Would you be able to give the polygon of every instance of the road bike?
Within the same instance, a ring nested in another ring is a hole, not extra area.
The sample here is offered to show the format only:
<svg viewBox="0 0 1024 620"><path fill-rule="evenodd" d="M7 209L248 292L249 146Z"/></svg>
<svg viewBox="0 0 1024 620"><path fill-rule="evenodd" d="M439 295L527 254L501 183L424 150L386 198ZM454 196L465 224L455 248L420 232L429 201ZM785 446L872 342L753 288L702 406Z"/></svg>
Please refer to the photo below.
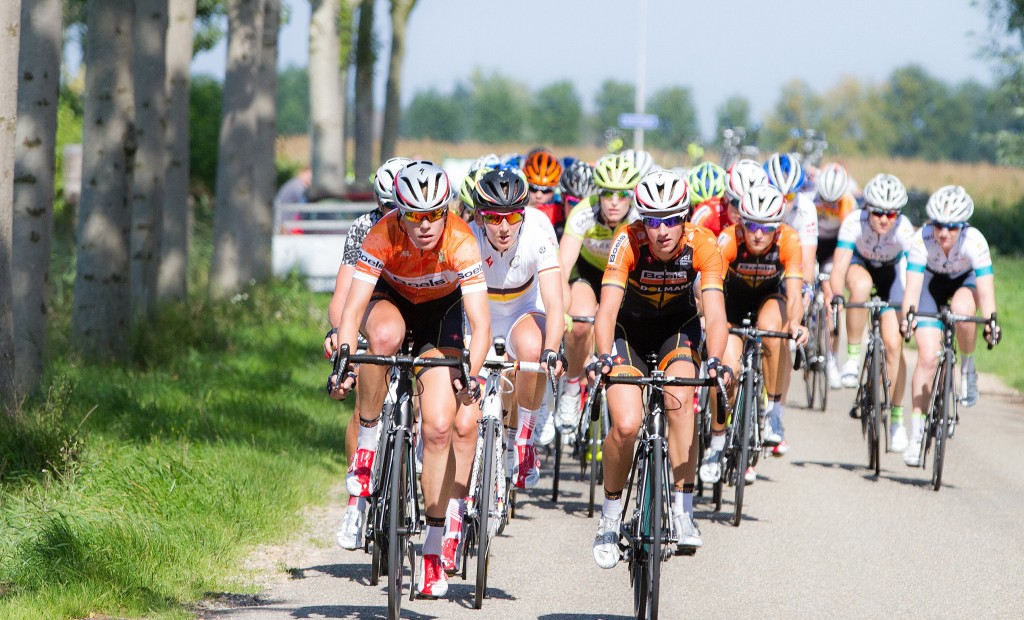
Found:
<svg viewBox="0 0 1024 620"><path fill-rule="evenodd" d="M678 542L680 534L673 529L671 507L671 475L667 447L667 421L663 388L670 386L702 386L717 385L724 400L721 380L715 379L686 378L667 376L663 370L657 370L657 356L650 356L649 367L653 369L648 376L620 376L600 375L597 380L601 387L618 384L636 385L646 389L647 394L645 414L626 487L620 533L624 542L619 543L628 566L634 593L634 613L637 618L657 619L660 590L661 563L673 555L670 546ZM631 498L634 502L631 514L627 518ZM591 397L595 399L598 392L595 386ZM592 411L594 403L588 402L587 409Z"/></svg>
<svg viewBox="0 0 1024 620"><path fill-rule="evenodd" d="M510 517L510 472L506 471L506 442L503 433L505 413L502 403L502 395L514 391L514 382L504 374L510 371L544 373L540 362L505 361L506 342L503 337L495 337L493 347L497 358L487 358L482 366L487 372L481 403L481 417L475 455L471 473L463 527L463 552L462 575L465 579L469 555L476 555L474 608L481 609L486 593L491 545L494 537L502 530Z"/></svg>
<svg viewBox="0 0 1024 620"><path fill-rule="evenodd" d="M465 349L460 357L418 357L411 355L411 340L407 337L401 354L390 356L363 354L350 354L348 344L343 344L334 356L334 369L328 380L328 386L336 384L350 364L367 364L391 367L397 375L393 397L387 399L381 413L382 429L379 450L375 458L381 467L368 501L369 505L366 536L372 540L378 571L386 569L388 576L389 618L399 619L404 585L404 561L408 560L410 568L409 599L414 600L416 573L415 550L410 538L421 534L424 520L420 507L419 487L415 464L413 397L413 368L452 367L460 371L463 385L467 385L469 374L469 354ZM376 571L371 564L371 574Z"/></svg>
<svg viewBox="0 0 1024 620"><path fill-rule="evenodd" d="M943 305L937 313L916 312L914 307L910 308L905 319L910 328L904 336L908 343L918 318L929 318L937 320L943 325L943 345L937 356L938 364L932 383L928 407L926 413L919 457L919 467L926 467L928 454L934 444L931 485L936 492L941 488L945 452L947 441L953 438L958 421L958 398L955 378L955 369L957 358L955 331L958 323L966 322L988 325L992 333L998 333L995 312L988 319L958 314ZM995 343L988 343L988 349L992 349Z"/></svg>
<svg viewBox="0 0 1024 620"><path fill-rule="evenodd" d="M552 389L552 393L555 410L551 413L554 417L555 437L552 447L554 454L552 490L552 502L558 501L560 479L562 464L562 452L565 434L572 432L573 428L567 428L562 425L558 409L560 398L559 382L554 382ZM594 324L594 316L570 316L571 323L581 323ZM576 434L573 443L573 456L579 456L576 452L576 445L580 438L578 422L575 428Z"/></svg>
<svg viewBox="0 0 1024 620"><path fill-rule="evenodd" d="M808 330L808 340L803 349L803 376L808 409L816 408L824 412L827 406L829 387L826 371L831 349L830 342L831 331L828 327L827 315L822 284L830 274L818 274L812 292L811 301L804 315L803 324Z"/></svg>
<svg viewBox="0 0 1024 620"><path fill-rule="evenodd" d="M841 302L837 298L833 298L833 334L838 334L838 307L841 303L848 309L862 308L869 310L871 324L865 350L865 355L861 370L859 387L850 411L850 416L861 420L862 434L867 439L868 455L868 469L873 470L875 477L880 475L883 446L888 450L889 437L888 433L890 402L890 379L887 372L884 343L881 334L881 313L893 306L874 295L869 301L861 303Z"/></svg>

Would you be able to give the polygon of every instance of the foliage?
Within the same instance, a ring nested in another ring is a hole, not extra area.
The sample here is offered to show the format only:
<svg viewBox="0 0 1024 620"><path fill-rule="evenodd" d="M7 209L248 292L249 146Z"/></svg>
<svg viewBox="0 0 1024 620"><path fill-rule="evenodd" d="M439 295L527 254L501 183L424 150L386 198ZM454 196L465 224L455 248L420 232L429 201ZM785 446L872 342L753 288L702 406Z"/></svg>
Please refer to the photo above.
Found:
<svg viewBox="0 0 1024 620"><path fill-rule="evenodd" d="M224 36L226 31L226 0L196 0L196 12L193 45L193 55L203 51L208 51L217 45Z"/></svg>
<svg viewBox="0 0 1024 620"><path fill-rule="evenodd" d="M647 111L659 117L660 124L658 128L646 134L646 138L653 148L682 150L686 145L699 138L699 131L697 113L690 89L679 87L669 87L657 91L647 103Z"/></svg>
<svg viewBox="0 0 1024 620"><path fill-rule="evenodd" d="M459 103L454 96L444 95L433 89L416 93L403 115L401 129L401 136L416 139L424 138L442 141L455 142L461 140L465 134L465 120L461 112Z"/></svg>
<svg viewBox="0 0 1024 620"><path fill-rule="evenodd" d="M223 87L221 83L212 77L204 76L196 76L191 80L190 87L189 135L190 143L190 164L193 184L202 192L211 194L216 186L216 176Z"/></svg>
<svg viewBox="0 0 1024 620"><path fill-rule="evenodd" d="M1024 345L1024 313L1019 311L1024 305L1024 288L1015 284L1024 278L1024 259L1019 256L1014 258L996 257L994 261L994 271L996 280L996 296L999 323L1002 329L1003 337L1001 343L989 351L981 341L976 350L976 364L980 370L998 375L1009 386L1019 391L1024 391L1024 366L1020 364L1019 352ZM1021 217L1019 210L1016 215Z"/></svg>
<svg viewBox="0 0 1024 620"><path fill-rule="evenodd" d="M822 107L821 100L806 83L800 80L794 80L783 85L779 100L772 116L767 119L760 134L761 146L769 151L795 151L793 131L808 128L817 128L822 118Z"/></svg>
<svg viewBox="0 0 1024 620"><path fill-rule="evenodd" d="M527 115L526 87L494 72L487 74L477 71L470 78L473 106L470 121L470 133L473 138L485 142L495 142L514 141L522 138Z"/></svg>
<svg viewBox="0 0 1024 620"><path fill-rule="evenodd" d="M583 113L581 100L571 81L564 80L545 86L535 93L530 116L530 126L537 142L558 145L573 145L579 143L581 134Z"/></svg>
<svg viewBox="0 0 1024 620"><path fill-rule="evenodd" d="M730 97L721 105L716 109L716 116L717 122L713 141L717 142L722 135L723 131L728 128L740 127L749 128L752 122L751 117L750 103L747 99L741 96L735 95Z"/></svg>
<svg viewBox="0 0 1024 620"><path fill-rule="evenodd" d="M276 112L277 134L282 135L297 135L309 132L310 112L309 78L307 69L298 67L288 67L279 73L278 77L276 97Z"/></svg>
<svg viewBox="0 0 1024 620"><path fill-rule="evenodd" d="M601 84L595 97L596 121L596 132L599 139L603 140L605 131L618 128L618 116L623 113L633 112L635 107L635 88L633 84L611 80L606 80ZM631 135L624 141L631 144Z"/></svg>

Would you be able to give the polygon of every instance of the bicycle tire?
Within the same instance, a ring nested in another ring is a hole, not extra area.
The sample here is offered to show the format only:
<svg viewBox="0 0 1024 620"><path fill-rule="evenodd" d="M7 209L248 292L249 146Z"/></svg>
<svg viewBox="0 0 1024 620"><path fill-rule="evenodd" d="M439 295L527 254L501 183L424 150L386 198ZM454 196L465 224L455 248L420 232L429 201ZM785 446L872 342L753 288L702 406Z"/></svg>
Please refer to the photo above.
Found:
<svg viewBox="0 0 1024 620"><path fill-rule="evenodd" d="M599 476L599 465L598 456L602 448L601 438L603 433L602 428L603 417L599 414L596 418L591 413L590 434L588 446L584 458L589 461L589 484L588 517L593 518L596 500L596 489ZM603 398L601 394L596 394L593 406L598 412L603 405Z"/></svg>
<svg viewBox="0 0 1024 620"><path fill-rule="evenodd" d="M652 483L650 518L648 527L651 540L648 550L648 561L647 612L644 617L657 620L659 604L662 546L665 516L664 512L665 504L664 500L666 489L662 486L665 482L665 445L662 439L658 438L653 442L651 454L651 470L650 479Z"/></svg>
<svg viewBox="0 0 1024 620"><path fill-rule="evenodd" d="M744 379L744 400L740 409L739 434L736 450L734 500L734 512L732 523L734 527L738 527L742 521L742 513L745 485L745 475L749 460L751 433L750 427L751 421L757 414L756 403L751 396L755 393L754 386L754 373L749 371Z"/></svg>
<svg viewBox="0 0 1024 620"><path fill-rule="evenodd" d="M495 503L495 493L496 487L494 478L495 440L496 431L493 419L487 418L484 422L484 443L479 490L480 495L477 502L478 528L477 534L478 546L476 561L474 608L481 609L486 593L491 537L490 528L491 511Z"/></svg>
<svg viewBox="0 0 1024 620"><path fill-rule="evenodd" d="M880 440L882 399L881 394L881 379L879 375L880 369L878 347L873 345L871 349L871 355L869 375L869 389L870 419L868 431L869 469L873 469L875 477L880 475L880 455L881 444Z"/></svg>
<svg viewBox="0 0 1024 620"><path fill-rule="evenodd" d="M389 618L396 619L400 618L403 590L404 564L404 551L408 541L408 534L403 532L406 527L406 521L404 495L406 491L405 475L407 443L406 435L407 429L395 428L391 463L389 468L388 529L388 553L387 558L388 580L387 588L389 603Z"/></svg>
<svg viewBox="0 0 1024 620"><path fill-rule="evenodd" d="M634 616L639 619L644 618L648 607L649 589L649 557L646 552L644 543L646 520L650 507L650 476L648 470L651 463L644 457L639 457L640 476L638 476L638 486L636 499L638 507L634 514L634 519L630 526L632 530L630 572L634 595Z"/></svg>
<svg viewBox="0 0 1024 620"><path fill-rule="evenodd" d="M944 454L948 436L950 415L949 414L953 392L952 379L952 364L947 360L943 360L942 368L943 376L941 401L935 427L935 446L933 458L932 484L933 490L937 491L941 489L944 461Z"/></svg>
<svg viewBox="0 0 1024 620"><path fill-rule="evenodd" d="M556 425L554 443L553 447L554 453L554 458L552 482L552 502L558 502L560 472L562 457L562 434Z"/></svg>
<svg viewBox="0 0 1024 620"><path fill-rule="evenodd" d="M369 581L370 586L377 586L379 583L379 578L382 573L382 568L381 545L376 542L370 542L371 564L371 571Z"/></svg>
<svg viewBox="0 0 1024 620"><path fill-rule="evenodd" d="M805 346L805 357L803 365L803 377L805 388L805 394L807 402L807 409L812 409L816 400L817 378L815 367L818 353L817 349L816 323L813 312L813 307L804 316L803 324L807 326L809 333L808 343Z"/></svg>
<svg viewBox="0 0 1024 620"><path fill-rule="evenodd" d="M830 388L827 373L828 363L831 346L829 332L827 328L827 318L825 306L823 304L818 307L815 320L818 326L816 335L817 341L817 351L816 370L818 377L819 410L824 413L827 409L828 395Z"/></svg>

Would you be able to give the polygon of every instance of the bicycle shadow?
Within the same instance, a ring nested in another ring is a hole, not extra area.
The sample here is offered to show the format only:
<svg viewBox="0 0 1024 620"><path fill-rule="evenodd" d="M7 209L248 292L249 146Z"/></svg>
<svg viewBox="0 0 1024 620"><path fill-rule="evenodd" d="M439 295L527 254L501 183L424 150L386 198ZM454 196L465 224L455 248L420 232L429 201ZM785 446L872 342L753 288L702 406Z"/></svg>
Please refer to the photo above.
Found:
<svg viewBox="0 0 1024 620"><path fill-rule="evenodd" d="M837 469L857 473L865 480L876 482L884 480L907 486L923 488L928 488L932 486L930 478L913 478L899 475L883 468L881 474L876 476L873 471L868 471L864 465L860 464L820 461L794 461L790 464L797 467L818 467L828 469ZM943 483L943 487L954 489L959 488L954 485Z"/></svg>
<svg viewBox="0 0 1024 620"><path fill-rule="evenodd" d="M466 609L474 609L476 588L474 584L468 583L453 583L449 580L449 588L447 598L448 601L453 602ZM486 600L490 599L495 600L515 601L517 598L511 594L501 589L488 585L484 605L486 608Z"/></svg>
<svg viewBox="0 0 1024 620"><path fill-rule="evenodd" d="M292 579L302 579L306 578L305 571L315 571L333 578L346 579L364 585L369 585L371 568L368 555L366 564L335 564L312 566L304 568L293 568L288 570Z"/></svg>
<svg viewBox="0 0 1024 620"><path fill-rule="evenodd" d="M388 609L383 606L329 605L322 605L320 606L308 606L295 608L288 617L297 618L363 619L370 618L388 618ZM436 620L442 616L425 614L407 609L404 605L406 601L403 601L403 607L401 615L402 619L419 620Z"/></svg>
<svg viewBox="0 0 1024 620"><path fill-rule="evenodd" d="M628 620L633 618L633 616L618 615L596 614L560 613L555 613L538 616L538 620Z"/></svg>

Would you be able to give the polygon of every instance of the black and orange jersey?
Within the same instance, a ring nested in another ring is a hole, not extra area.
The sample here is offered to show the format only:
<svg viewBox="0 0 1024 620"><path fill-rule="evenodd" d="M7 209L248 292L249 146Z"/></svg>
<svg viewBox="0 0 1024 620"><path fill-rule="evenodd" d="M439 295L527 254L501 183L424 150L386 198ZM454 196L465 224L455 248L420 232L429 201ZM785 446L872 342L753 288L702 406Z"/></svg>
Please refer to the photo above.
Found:
<svg viewBox="0 0 1024 620"><path fill-rule="evenodd" d="M696 312L693 291L694 282L699 273L701 290L723 290L723 263L714 236L705 228L685 222L679 250L670 261L662 261L654 256L649 245L646 230L640 220L619 229L612 245L601 286L615 286L625 290L621 311L636 316L662 316Z"/></svg>
<svg viewBox="0 0 1024 620"><path fill-rule="evenodd" d="M725 229L719 237L718 242L721 252L722 260L726 268L725 289L727 295L762 295L780 292L783 280L787 278L802 278L802 249L798 233L791 227L783 223L776 232L774 243L763 253L757 256L747 248L737 228L743 224L735 224Z"/></svg>

